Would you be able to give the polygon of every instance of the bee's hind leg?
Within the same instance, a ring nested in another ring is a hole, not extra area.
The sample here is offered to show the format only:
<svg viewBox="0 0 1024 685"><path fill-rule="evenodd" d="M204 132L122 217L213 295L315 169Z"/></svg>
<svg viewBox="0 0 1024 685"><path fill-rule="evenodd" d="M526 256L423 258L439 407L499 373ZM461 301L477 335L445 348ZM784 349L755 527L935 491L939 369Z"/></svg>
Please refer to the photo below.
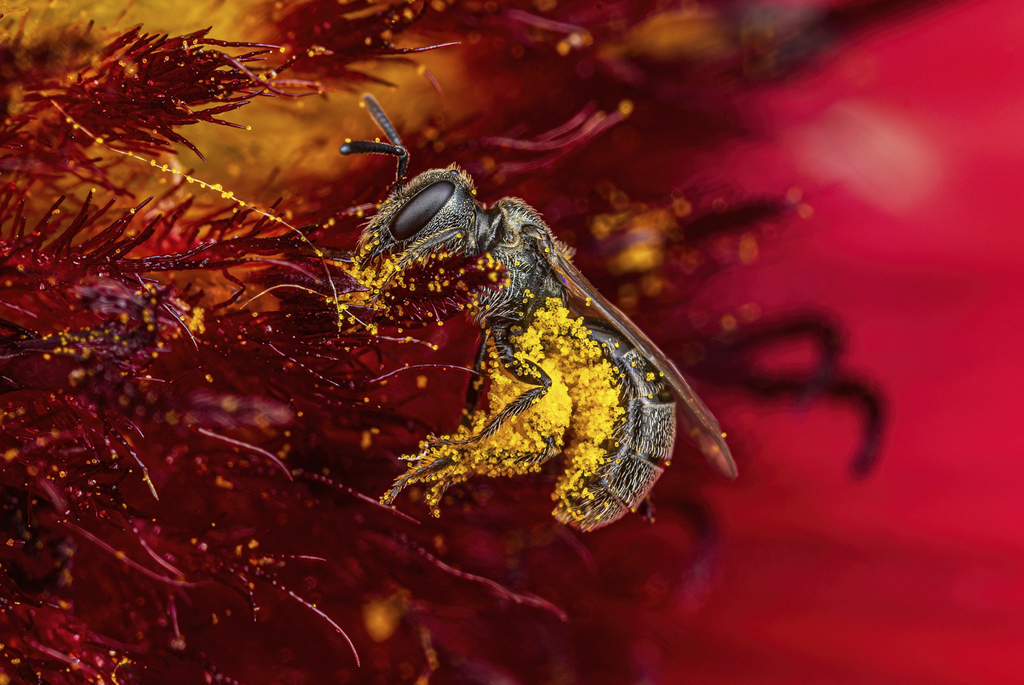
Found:
<svg viewBox="0 0 1024 685"><path fill-rule="evenodd" d="M536 386L524 392L489 419L484 428L477 434L458 441L434 439L434 444L455 445L463 445L475 443L496 433L505 421L521 413L542 399L546 394L551 385L551 380L547 373L537 364L529 360L517 358L513 335L510 330L511 324L516 323L509 320L492 321L490 332L493 337L498 358L505 371L518 380L526 384ZM486 337L482 345L486 356Z"/></svg>

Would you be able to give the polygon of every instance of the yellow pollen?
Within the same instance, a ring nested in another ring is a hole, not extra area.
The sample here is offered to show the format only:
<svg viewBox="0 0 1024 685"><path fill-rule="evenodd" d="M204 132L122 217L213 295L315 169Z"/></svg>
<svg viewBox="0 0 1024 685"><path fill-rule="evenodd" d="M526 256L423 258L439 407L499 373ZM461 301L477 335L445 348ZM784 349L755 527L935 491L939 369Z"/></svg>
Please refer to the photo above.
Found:
<svg viewBox="0 0 1024 685"><path fill-rule="evenodd" d="M516 338L516 359L521 365L521 374L532 375L528 362L539 365L552 381L547 394L524 412L504 422L498 431L488 438L469 444L455 444L481 432L491 416L534 386L523 383L505 372L492 347L488 371L490 384L487 396L488 411L477 411L470 418L470 425L436 441L422 441L420 455L406 458L414 462L401 487L417 482L434 482L425 499L436 516L443 492L450 486L480 475L494 477L519 475L541 471L544 455L564 454L566 471L558 480L553 498L559 501L559 508L571 510L571 499L594 498L588 487L610 460L608 445L625 412L620 404L618 375L580 319L573 319L558 299L548 298L528 328ZM415 470L441 462L443 467L416 475ZM385 500L397 493L394 489L385 496Z"/></svg>

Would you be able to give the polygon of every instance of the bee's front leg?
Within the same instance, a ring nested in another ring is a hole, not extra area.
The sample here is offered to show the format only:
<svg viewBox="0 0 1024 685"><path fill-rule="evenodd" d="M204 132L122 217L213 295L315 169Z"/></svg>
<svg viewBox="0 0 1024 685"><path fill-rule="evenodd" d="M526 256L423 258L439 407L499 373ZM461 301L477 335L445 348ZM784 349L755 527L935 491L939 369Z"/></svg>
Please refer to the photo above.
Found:
<svg viewBox="0 0 1024 685"><path fill-rule="evenodd" d="M419 455L417 459L420 463L396 479L392 487L381 498L382 504L391 505L399 493L408 486L416 482L438 481L434 487L436 491L435 504L444 492L454 481L450 474L457 466L455 455L446 455L434 458L430 453L430 448L426 447Z"/></svg>
<svg viewBox="0 0 1024 685"><path fill-rule="evenodd" d="M382 503L390 506L402 490L415 483L423 483L428 485L424 498L434 516L439 515L439 504L446 491L453 485L464 482L473 475L488 474L487 461L474 461L475 447L459 447L466 443L429 444L429 441L414 460L419 463L394 481L393 486L380 498ZM530 472L559 453L562 445L549 435L545 440L546 446L541 452L514 452L503 455L502 474L508 475L510 466L516 472L525 473Z"/></svg>
<svg viewBox="0 0 1024 685"><path fill-rule="evenodd" d="M465 405L462 423L468 428L471 422L478 403L481 390L486 382L485 367L488 349L489 331L484 327L481 331L481 338L473 368L475 375L471 378L467 388Z"/></svg>

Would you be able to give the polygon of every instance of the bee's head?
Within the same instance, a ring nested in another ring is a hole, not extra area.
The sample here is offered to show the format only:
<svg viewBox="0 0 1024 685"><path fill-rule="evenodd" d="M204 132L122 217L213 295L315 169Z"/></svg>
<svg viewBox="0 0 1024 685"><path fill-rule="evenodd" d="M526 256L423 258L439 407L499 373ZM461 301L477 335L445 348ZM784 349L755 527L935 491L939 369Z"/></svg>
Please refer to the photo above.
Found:
<svg viewBox="0 0 1024 685"><path fill-rule="evenodd" d="M479 254L489 248L494 230L495 216L476 201L472 178L453 165L445 169L435 169L424 172L398 188L381 204L378 212L365 228L359 240L358 254L361 259L371 260L385 256L393 257L400 269L435 252Z"/></svg>
<svg viewBox="0 0 1024 685"><path fill-rule="evenodd" d="M408 160L408 152L394 127L375 99L367 93L362 99L363 104L390 142L346 140L339 151L344 155L368 153L390 155L398 157L398 171L394 190L364 230L359 240L358 257L369 262L387 256L393 257L399 270L435 252L482 254L494 244L500 221L500 212L489 212L476 200L472 179L454 165L444 169L428 170L405 183L405 171Z"/></svg>

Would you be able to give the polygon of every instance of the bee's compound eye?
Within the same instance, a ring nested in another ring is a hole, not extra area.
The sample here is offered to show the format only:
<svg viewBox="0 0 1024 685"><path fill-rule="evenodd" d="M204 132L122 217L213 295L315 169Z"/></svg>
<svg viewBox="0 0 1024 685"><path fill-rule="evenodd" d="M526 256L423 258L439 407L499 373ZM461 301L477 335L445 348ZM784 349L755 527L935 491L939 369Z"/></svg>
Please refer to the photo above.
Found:
<svg viewBox="0 0 1024 685"><path fill-rule="evenodd" d="M392 221L390 230L395 240L405 240L419 232L437 213L454 193L455 187L450 181L439 181L428 186L416 194L396 215Z"/></svg>

